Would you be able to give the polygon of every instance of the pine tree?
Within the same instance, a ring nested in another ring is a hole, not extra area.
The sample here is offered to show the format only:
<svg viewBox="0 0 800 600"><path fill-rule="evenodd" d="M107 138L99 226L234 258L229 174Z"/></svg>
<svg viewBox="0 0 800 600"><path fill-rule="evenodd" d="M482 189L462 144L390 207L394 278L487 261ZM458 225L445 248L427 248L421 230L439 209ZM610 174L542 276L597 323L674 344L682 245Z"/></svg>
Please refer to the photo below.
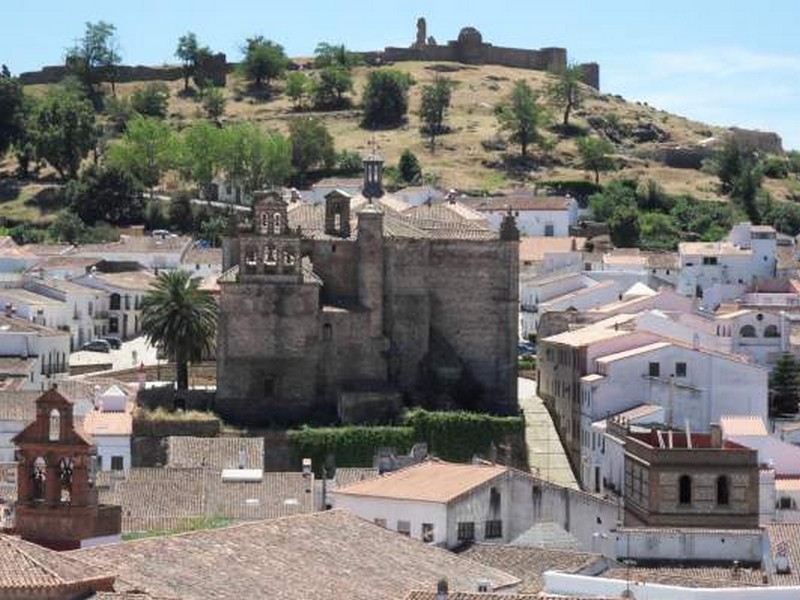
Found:
<svg viewBox="0 0 800 600"><path fill-rule="evenodd" d="M770 377L770 408L772 414L796 414L798 410L798 401L800 401L800 378L797 364L792 353L783 353L778 361Z"/></svg>

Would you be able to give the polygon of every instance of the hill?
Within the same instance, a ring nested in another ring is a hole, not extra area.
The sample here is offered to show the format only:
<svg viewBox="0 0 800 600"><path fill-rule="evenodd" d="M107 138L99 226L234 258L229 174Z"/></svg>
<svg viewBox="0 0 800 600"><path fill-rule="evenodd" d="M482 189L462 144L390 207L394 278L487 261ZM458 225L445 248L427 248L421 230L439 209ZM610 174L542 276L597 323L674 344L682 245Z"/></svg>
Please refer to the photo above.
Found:
<svg viewBox="0 0 800 600"><path fill-rule="evenodd" d="M403 151L408 148L417 155L425 172L441 187L480 193L493 193L548 180L592 180L592 175L581 170L574 136L562 136L553 125L545 133L553 148L547 152L538 152L534 163L520 167L518 161L507 159L518 152L514 147L503 148L493 108L509 92L514 82L521 79L528 81L535 90L542 92L552 76L544 72L497 66L478 66L453 63L400 62L393 67L410 73L416 83L410 90L408 123L400 128L373 132L360 128L361 113L356 104L353 109L333 112L295 112L289 99L282 92L281 83L276 84L270 97L262 98L249 93L245 82L235 74L229 76L224 93L227 99L224 122L252 121L264 128L286 132L289 119L302 114L323 118L335 140L337 150L368 151L370 142L374 139L388 164L395 164ZM698 199L721 200L717 178L697 169L671 168L655 158L664 146L692 147L712 137L720 137L726 129L693 121L641 103L629 102L620 97L583 87L584 103L571 120L580 132L599 134L614 140L618 171L603 176L603 181L613 178L654 179L670 194L690 194ZM438 73L446 74L455 84L448 121L453 133L441 136L435 152L430 151L420 129L420 121L417 115L422 87ZM195 120L204 118L200 104L193 98L181 95L183 81L164 82L170 89L168 120L179 129ZM800 197L800 180L790 179L765 179L764 186L778 201ZM18 202L25 196L28 210L15 210L14 216L34 217L37 203L31 203L32 191L22 188L16 197L9 193L0 194L0 201ZM358 67L353 70L357 104L370 67ZM124 98L145 83L117 84L117 94ZM26 86L26 92L43 93L47 85ZM552 109L552 123L559 122L558 109ZM41 211L40 218L46 219L53 214Z"/></svg>

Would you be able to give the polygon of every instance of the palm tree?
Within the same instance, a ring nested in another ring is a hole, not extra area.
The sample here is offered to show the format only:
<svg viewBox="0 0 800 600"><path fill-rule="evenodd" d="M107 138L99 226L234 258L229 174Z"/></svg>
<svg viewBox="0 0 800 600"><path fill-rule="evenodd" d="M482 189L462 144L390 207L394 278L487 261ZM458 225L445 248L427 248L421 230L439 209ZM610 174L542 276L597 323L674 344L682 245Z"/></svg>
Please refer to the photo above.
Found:
<svg viewBox="0 0 800 600"><path fill-rule="evenodd" d="M142 330L150 344L161 347L167 356L175 361L177 386L180 391L188 389L188 362L201 360L203 354L213 348L215 340L217 313L217 306L211 295L198 287L201 280L184 271L161 272L151 291L143 298L142 309Z"/></svg>

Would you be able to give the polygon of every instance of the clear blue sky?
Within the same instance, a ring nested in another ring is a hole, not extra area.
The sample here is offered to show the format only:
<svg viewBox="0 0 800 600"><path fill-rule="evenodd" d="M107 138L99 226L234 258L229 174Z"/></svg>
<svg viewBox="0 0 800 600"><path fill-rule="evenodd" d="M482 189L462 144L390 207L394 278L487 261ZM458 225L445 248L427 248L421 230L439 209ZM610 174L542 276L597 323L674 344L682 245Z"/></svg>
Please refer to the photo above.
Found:
<svg viewBox="0 0 800 600"><path fill-rule="evenodd" d="M569 49L570 60L600 62L602 89L692 118L722 125L734 124L779 132L786 148L800 148L800 0L745 2L741 0L549 0L337 0L323 1L229 0L38 0L12 3L3 9L3 34L0 38L0 60L17 73L62 61L64 50L82 33L85 21L106 20L116 24L124 61L128 64L159 64L172 61L177 37L189 30L196 32L201 42L237 60L243 38L258 32L283 44L290 55L309 55L318 41L343 42L352 49L368 50L390 45L406 46L413 41L417 16L426 16L429 31L440 43L455 38L461 26L473 25L482 31L485 40L493 44L524 47L561 46Z"/></svg>

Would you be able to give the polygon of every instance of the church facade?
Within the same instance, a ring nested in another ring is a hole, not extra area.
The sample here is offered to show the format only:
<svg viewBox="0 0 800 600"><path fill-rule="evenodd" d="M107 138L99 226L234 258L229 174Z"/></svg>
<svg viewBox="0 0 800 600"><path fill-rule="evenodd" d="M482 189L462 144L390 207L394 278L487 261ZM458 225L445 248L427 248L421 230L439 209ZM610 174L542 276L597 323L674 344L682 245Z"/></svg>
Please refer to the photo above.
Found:
<svg viewBox="0 0 800 600"><path fill-rule="evenodd" d="M517 412L516 376L518 304L518 231L510 214L499 234L465 213L467 207L412 207L382 190L382 159L367 157L362 194L353 197L334 189L321 204L288 202L275 192L257 194L251 223L224 240L217 347L218 368L216 410L233 423L257 424L332 420L347 403L380 405L401 399L407 403L459 407L505 414Z"/></svg>

